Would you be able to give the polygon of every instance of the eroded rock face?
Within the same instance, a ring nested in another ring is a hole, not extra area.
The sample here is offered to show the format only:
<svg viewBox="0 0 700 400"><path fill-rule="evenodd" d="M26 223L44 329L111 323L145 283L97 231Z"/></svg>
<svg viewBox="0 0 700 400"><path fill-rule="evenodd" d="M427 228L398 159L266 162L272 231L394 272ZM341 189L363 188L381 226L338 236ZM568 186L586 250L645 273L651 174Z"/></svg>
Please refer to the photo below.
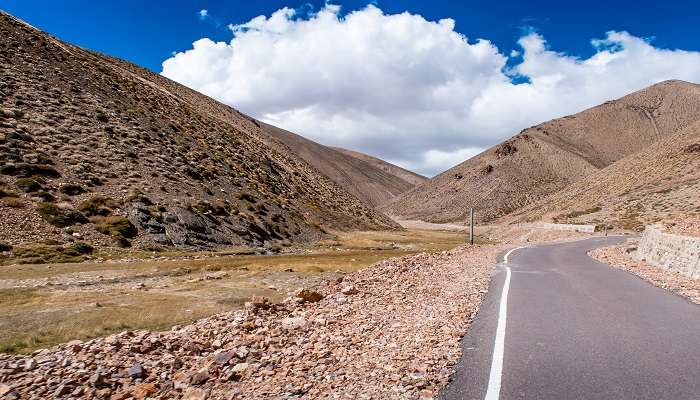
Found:
<svg viewBox="0 0 700 400"><path fill-rule="evenodd" d="M162 219L155 217L147 207L147 206L141 203L136 203L131 205L131 207L128 213L129 220L141 231L150 234L160 234L165 233L165 226Z"/></svg>
<svg viewBox="0 0 700 400"><path fill-rule="evenodd" d="M132 205L129 211L129 219L142 233L146 233L154 242L165 245L174 245L180 247L205 247L245 245L255 247L260 246L269 241L285 239L280 235L264 229L252 222L234 218L229 215L217 215L209 213L202 214L187 208L177 207L160 215L155 215L145 204L137 203Z"/></svg>

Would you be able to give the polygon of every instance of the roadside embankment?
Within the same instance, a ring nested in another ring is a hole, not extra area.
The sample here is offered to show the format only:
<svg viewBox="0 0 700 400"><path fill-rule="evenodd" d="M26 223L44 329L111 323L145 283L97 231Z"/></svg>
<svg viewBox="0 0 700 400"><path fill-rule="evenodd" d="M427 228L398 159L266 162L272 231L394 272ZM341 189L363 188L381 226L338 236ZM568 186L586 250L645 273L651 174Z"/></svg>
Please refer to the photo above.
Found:
<svg viewBox="0 0 700 400"><path fill-rule="evenodd" d="M631 239L625 244L596 249L590 252L590 256L597 260L610 266L616 268L632 273L656 286L673 292L686 298L695 303L700 304L700 279L694 279L672 270L658 267L647 262L639 260L633 258L631 254L637 244L638 239Z"/></svg>
<svg viewBox="0 0 700 400"><path fill-rule="evenodd" d="M677 272L691 278L700 278L700 237L694 237L678 235L664 232L660 226L651 225L647 226L639 242L638 248L633 254L633 258L639 261L645 261L655 266Z"/></svg>

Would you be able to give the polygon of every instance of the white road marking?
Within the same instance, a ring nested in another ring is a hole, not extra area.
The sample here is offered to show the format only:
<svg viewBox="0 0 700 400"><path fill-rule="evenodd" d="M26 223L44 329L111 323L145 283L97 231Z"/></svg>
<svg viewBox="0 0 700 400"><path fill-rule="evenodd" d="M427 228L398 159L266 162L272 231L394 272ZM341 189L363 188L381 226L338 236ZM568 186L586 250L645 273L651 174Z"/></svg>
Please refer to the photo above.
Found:
<svg viewBox="0 0 700 400"><path fill-rule="evenodd" d="M493 355L487 392L484 400L498 400L500 395L501 383L503 366L504 348L506 327L508 294L511 280L511 270L508 265L508 258L513 251L524 248L526 246L521 246L510 250L504 256L504 264L506 264L506 276L500 300L498 321L494 345Z"/></svg>
<svg viewBox="0 0 700 400"><path fill-rule="evenodd" d="M504 256L504 263L507 264L508 262L508 257L509 257L511 253L515 251L527 247L525 246L520 246L515 248L514 248L508 251Z"/></svg>

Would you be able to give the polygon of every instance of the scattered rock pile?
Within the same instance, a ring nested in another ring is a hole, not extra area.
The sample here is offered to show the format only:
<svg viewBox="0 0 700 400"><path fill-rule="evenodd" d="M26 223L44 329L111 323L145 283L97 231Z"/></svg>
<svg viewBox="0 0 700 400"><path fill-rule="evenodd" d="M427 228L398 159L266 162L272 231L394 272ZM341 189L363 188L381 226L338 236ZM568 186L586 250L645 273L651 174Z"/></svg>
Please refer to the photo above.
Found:
<svg viewBox="0 0 700 400"><path fill-rule="evenodd" d="M422 254L382 261L366 269L323 284L317 291L306 289L278 304L271 304L267 299L257 298L246 304L245 310L222 314L164 332L130 331L84 342L75 341L49 349L37 351L28 356L1 354L0 359L0 393L7 398L34 398L161 399L344 398L432 398L447 381L460 353L459 341L481 302L489 281L488 266L494 262L500 246L478 246L471 248L464 247L433 255Z"/></svg>

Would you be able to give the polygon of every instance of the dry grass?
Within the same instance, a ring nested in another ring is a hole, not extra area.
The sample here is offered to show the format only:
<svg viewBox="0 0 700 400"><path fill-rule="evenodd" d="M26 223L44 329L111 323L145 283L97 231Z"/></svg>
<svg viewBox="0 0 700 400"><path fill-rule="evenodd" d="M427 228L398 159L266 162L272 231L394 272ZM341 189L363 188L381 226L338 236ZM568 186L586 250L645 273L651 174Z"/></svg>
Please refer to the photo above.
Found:
<svg viewBox="0 0 700 400"><path fill-rule="evenodd" d="M459 233L411 230L403 232L369 232L339 233L337 240L320 242L308 247L296 249L299 253L274 255L220 255L199 259L157 260L140 260L129 262L91 262L35 265L7 265L0 268L0 349L4 352L26 352L74 339L85 339L127 329L164 329L213 314L241 307L253 295L263 295L277 301L301 286L312 286L320 280L334 277L339 273L357 270L383 259L426 251L431 252L452 248L464 242L465 236Z"/></svg>
<svg viewBox="0 0 700 400"><path fill-rule="evenodd" d="M0 289L0 300L3 317L0 321L0 352L25 352L74 339L85 339L133 328L143 327L162 329L181 322L185 322L224 310L223 306L216 307L216 303L191 301L185 296L165 293L123 290L96 292L49 291L32 289Z"/></svg>

